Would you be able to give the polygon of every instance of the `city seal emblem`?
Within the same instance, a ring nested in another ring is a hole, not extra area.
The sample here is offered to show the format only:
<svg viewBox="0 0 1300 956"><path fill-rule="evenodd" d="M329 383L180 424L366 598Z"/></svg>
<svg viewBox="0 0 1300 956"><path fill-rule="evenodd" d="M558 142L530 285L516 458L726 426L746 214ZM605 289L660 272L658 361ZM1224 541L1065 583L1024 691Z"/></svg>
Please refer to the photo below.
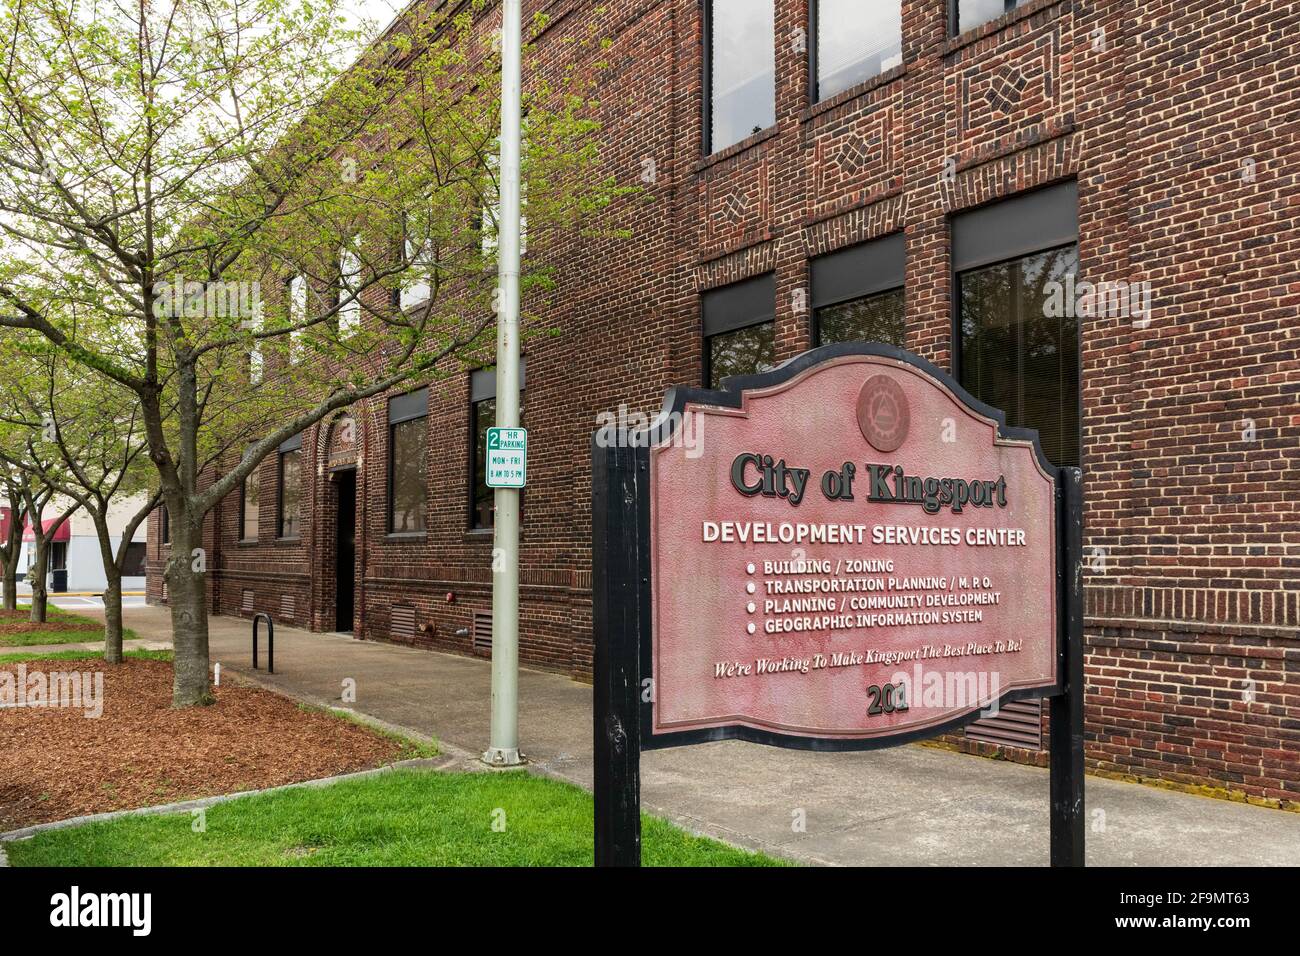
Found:
<svg viewBox="0 0 1300 956"><path fill-rule="evenodd" d="M862 433L871 446L880 452L888 453L897 450L906 440L910 424L910 412L907 397L900 385L887 375L877 374L868 379L859 393L857 405L857 418Z"/></svg>

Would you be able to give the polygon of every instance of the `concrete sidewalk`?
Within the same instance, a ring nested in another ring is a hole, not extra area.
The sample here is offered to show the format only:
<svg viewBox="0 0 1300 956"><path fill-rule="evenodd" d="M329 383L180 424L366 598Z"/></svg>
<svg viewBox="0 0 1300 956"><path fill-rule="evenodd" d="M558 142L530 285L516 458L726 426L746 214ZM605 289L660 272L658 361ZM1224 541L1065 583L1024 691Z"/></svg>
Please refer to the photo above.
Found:
<svg viewBox="0 0 1300 956"><path fill-rule="evenodd" d="M643 754L642 791L645 808L697 832L805 862L839 864L1046 865L1048 850L1048 773L1044 770L912 745L865 753L819 754L728 742ZM485 750L489 731L490 669L486 661L276 626L276 675L257 672L258 679L287 693L339 704L345 678L356 681L356 709L393 724L416 729L471 753ZM1266 809L1089 776L1087 786L1089 865L1300 865L1300 814ZM588 788L592 779L591 687L555 675L525 670L520 674L521 744L537 768ZM224 670L250 673L250 622L237 619L211 619L211 656ZM165 608L128 608L125 623L151 644L170 640L169 619ZM807 822L803 833L793 826L800 816Z"/></svg>

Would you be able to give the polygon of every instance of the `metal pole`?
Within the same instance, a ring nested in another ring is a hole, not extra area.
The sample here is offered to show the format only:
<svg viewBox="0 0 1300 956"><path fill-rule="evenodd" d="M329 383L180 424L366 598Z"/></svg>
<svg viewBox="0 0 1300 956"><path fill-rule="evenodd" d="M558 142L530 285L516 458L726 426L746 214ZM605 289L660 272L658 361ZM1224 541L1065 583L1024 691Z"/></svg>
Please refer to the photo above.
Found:
<svg viewBox="0 0 1300 956"><path fill-rule="evenodd" d="M499 309L497 327L496 411L498 427L514 428L520 425L520 385L519 288L521 224L521 0L503 0L501 47L502 77L498 234ZM520 490L497 488L495 492L493 583L492 703L490 744L482 759L493 767L516 766L525 761L518 749L518 622Z"/></svg>
<svg viewBox="0 0 1300 956"><path fill-rule="evenodd" d="M1084 697L1085 687L1083 642L1084 606L1082 569L1083 559L1083 505L1082 472L1076 468L1065 468L1061 470L1063 514L1062 531L1064 583L1061 613L1065 642L1063 682L1065 693L1050 700L1050 864L1056 867L1080 867L1085 865L1085 720Z"/></svg>

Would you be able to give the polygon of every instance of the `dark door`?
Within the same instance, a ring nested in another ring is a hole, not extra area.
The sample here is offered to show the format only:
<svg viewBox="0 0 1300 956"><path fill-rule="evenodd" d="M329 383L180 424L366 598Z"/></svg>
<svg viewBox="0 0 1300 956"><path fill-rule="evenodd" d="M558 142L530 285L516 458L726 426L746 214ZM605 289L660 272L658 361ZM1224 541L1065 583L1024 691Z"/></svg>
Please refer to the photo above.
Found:
<svg viewBox="0 0 1300 956"><path fill-rule="evenodd" d="M51 545L50 563L52 582L51 590L56 593L67 593L68 587L67 549L69 545L65 542L56 542Z"/></svg>
<svg viewBox="0 0 1300 956"><path fill-rule="evenodd" d="M355 586L356 500L356 472L348 470L337 473L337 493L338 497L336 543L336 629L341 632L353 632Z"/></svg>

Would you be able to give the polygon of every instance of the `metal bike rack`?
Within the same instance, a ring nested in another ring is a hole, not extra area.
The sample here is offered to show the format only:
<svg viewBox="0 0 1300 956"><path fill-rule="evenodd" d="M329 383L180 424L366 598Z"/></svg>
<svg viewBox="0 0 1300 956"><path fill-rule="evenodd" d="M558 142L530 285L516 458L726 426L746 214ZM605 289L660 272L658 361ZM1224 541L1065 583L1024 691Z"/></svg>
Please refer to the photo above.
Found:
<svg viewBox="0 0 1300 956"><path fill-rule="evenodd" d="M267 669L269 674L274 674L274 622L270 615L264 612L259 612L253 616L252 631L252 665L254 670L258 669L258 628L260 621L264 619L267 624Z"/></svg>

